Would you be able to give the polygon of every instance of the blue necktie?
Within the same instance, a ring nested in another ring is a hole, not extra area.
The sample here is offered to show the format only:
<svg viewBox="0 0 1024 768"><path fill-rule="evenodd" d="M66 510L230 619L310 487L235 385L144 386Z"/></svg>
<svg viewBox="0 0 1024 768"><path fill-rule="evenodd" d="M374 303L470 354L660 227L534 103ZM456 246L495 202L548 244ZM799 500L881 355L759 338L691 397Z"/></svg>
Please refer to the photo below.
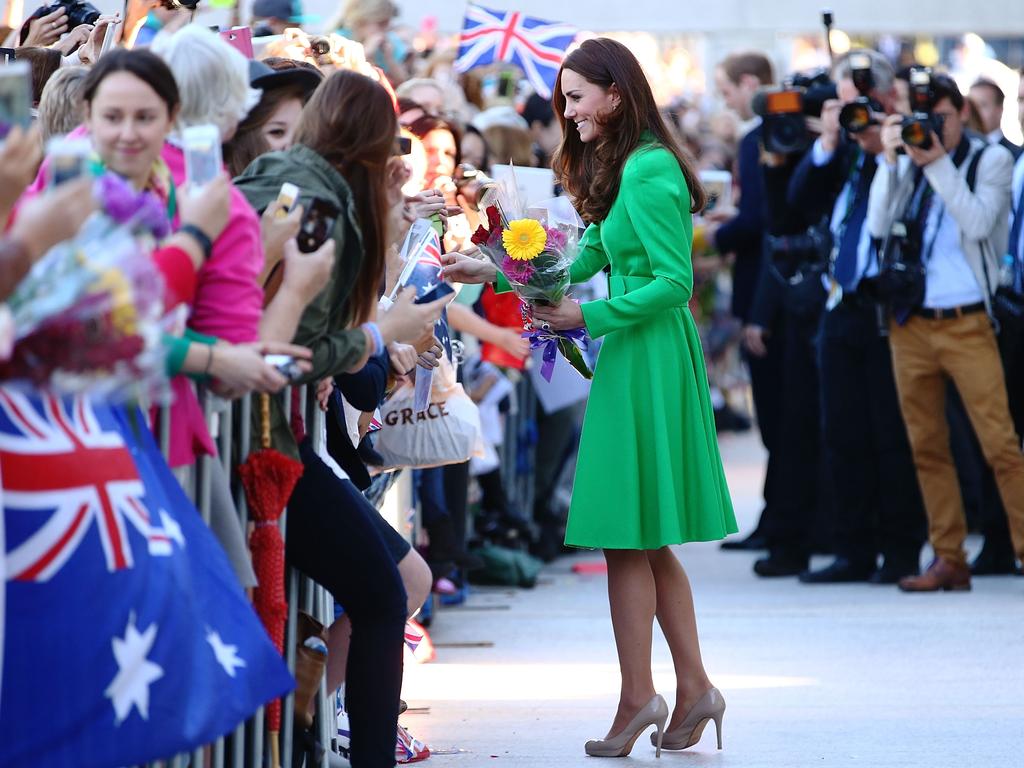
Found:
<svg viewBox="0 0 1024 768"><path fill-rule="evenodd" d="M1021 263L1024 256L1021 245L1021 235L1024 228L1024 183L1023 181L1016 205L1013 210L1013 220L1010 232L1008 251L1014 258L1014 289L1018 292L1024 291L1022 280L1024 270Z"/></svg>
<svg viewBox="0 0 1024 768"><path fill-rule="evenodd" d="M867 173L862 163L848 183L847 194L853 196L852 204L848 199L849 212L842 224L841 237L834 267L834 278L846 293L854 291L859 280L859 248L862 228L866 219L870 185L873 174ZM874 162L870 157L866 161Z"/></svg>

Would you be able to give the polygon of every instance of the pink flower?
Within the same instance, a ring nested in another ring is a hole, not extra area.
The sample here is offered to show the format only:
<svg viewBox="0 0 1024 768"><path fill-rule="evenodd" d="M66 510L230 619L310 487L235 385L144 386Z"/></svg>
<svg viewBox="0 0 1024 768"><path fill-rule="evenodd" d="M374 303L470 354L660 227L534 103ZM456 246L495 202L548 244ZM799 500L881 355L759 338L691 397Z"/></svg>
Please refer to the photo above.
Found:
<svg viewBox="0 0 1024 768"><path fill-rule="evenodd" d="M546 228L547 237L545 250L559 253L563 252L566 247L568 242L567 235L563 232L555 228Z"/></svg>
<svg viewBox="0 0 1024 768"><path fill-rule="evenodd" d="M526 284L536 271L529 261L518 261L506 256L502 264L502 270L505 275L510 281L521 284Z"/></svg>

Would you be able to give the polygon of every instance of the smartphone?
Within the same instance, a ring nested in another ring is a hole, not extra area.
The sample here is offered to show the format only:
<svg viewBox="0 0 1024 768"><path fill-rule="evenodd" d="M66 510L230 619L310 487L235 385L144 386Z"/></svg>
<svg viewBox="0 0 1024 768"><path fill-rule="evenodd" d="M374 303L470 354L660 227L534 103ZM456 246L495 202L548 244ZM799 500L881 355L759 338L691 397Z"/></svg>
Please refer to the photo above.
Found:
<svg viewBox="0 0 1024 768"><path fill-rule="evenodd" d="M297 239L299 250L304 253L312 253L319 249L331 235L337 218L340 212L334 204L319 198L313 198L304 212Z"/></svg>
<svg viewBox="0 0 1024 768"><path fill-rule="evenodd" d="M83 138L55 137L47 143L47 155L50 161L47 173L48 188L53 188L73 179L89 174L93 150L90 140Z"/></svg>
<svg viewBox="0 0 1024 768"><path fill-rule="evenodd" d="M299 199L300 190L297 186L291 183L285 182L280 189L277 201L281 206L276 215L277 218L285 218L293 209Z"/></svg>
<svg viewBox="0 0 1024 768"><path fill-rule="evenodd" d="M186 184L201 187L218 177L223 171L221 141L218 128L211 124L186 127L182 133L184 146L186 177Z"/></svg>
<svg viewBox="0 0 1024 768"><path fill-rule="evenodd" d="M100 57L107 53L112 48L117 36L117 30L121 28L122 22L118 21L107 25L104 31L104 38L101 46Z"/></svg>
<svg viewBox="0 0 1024 768"><path fill-rule="evenodd" d="M281 354L268 354L263 357L265 363L271 365L289 381L294 381L298 379L302 376L302 371L297 361L291 355Z"/></svg>
<svg viewBox="0 0 1024 768"><path fill-rule="evenodd" d="M0 140L4 140L14 127L19 126L25 131L30 127L32 119L32 101L31 68L27 61L16 61L0 68Z"/></svg>
<svg viewBox="0 0 1024 768"><path fill-rule="evenodd" d="M8 65L12 63L16 60L16 50L12 48L0 47L0 65Z"/></svg>
<svg viewBox="0 0 1024 768"><path fill-rule="evenodd" d="M252 40L252 31L249 27L243 26L237 26L230 29L219 32L220 36L233 47L244 55L248 59L254 59L254 50Z"/></svg>

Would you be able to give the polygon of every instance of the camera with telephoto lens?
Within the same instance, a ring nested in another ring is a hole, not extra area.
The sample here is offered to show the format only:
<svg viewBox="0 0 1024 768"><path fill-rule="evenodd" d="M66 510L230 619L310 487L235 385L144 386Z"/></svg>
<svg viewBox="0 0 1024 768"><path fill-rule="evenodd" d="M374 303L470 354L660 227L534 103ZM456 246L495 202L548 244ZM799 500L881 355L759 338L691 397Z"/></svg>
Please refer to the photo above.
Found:
<svg viewBox="0 0 1024 768"><path fill-rule="evenodd" d="M910 73L910 101L913 115L903 118L901 136L906 145L926 150L932 147L932 132L941 137L944 124L944 117L933 113L936 97L932 82L932 72L930 68L913 68Z"/></svg>
<svg viewBox="0 0 1024 768"><path fill-rule="evenodd" d="M752 107L754 113L762 117L764 147L767 151L779 154L793 154L805 151L812 141L805 122L807 117L820 117L824 101L836 98L836 89L826 70L817 70L808 74L794 74L786 79L782 88L763 89L753 96Z"/></svg>
<svg viewBox="0 0 1024 768"><path fill-rule="evenodd" d="M840 126L849 134L861 133L870 127L881 124L877 116L885 112L881 104L869 95L875 87L874 79L871 70L871 57L865 53L855 53L850 55L848 62L852 81L860 96L842 107L839 117Z"/></svg>
<svg viewBox="0 0 1024 768"><path fill-rule="evenodd" d="M83 0L58 0L52 4L44 8L40 15L47 15L56 11L61 8L65 9L69 30L84 24L94 24L101 14L95 6Z"/></svg>

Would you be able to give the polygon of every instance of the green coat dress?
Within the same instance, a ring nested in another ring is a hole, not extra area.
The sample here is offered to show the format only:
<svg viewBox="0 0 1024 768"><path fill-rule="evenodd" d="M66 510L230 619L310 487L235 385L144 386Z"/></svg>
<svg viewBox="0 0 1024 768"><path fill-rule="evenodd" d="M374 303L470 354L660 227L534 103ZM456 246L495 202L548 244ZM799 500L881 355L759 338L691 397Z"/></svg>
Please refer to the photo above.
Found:
<svg viewBox="0 0 1024 768"><path fill-rule="evenodd" d="M590 337L604 337L588 401L565 540L570 546L615 549L652 549L685 542L719 540L737 529L718 446L703 352L695 322L687 306L692 292L692 221L688 186L675 157L648 133L625 163L618 195L605 219L588 227L580 253L572 268L572 283L584 282L610 264L610 298L581 305Z"/></svg>

